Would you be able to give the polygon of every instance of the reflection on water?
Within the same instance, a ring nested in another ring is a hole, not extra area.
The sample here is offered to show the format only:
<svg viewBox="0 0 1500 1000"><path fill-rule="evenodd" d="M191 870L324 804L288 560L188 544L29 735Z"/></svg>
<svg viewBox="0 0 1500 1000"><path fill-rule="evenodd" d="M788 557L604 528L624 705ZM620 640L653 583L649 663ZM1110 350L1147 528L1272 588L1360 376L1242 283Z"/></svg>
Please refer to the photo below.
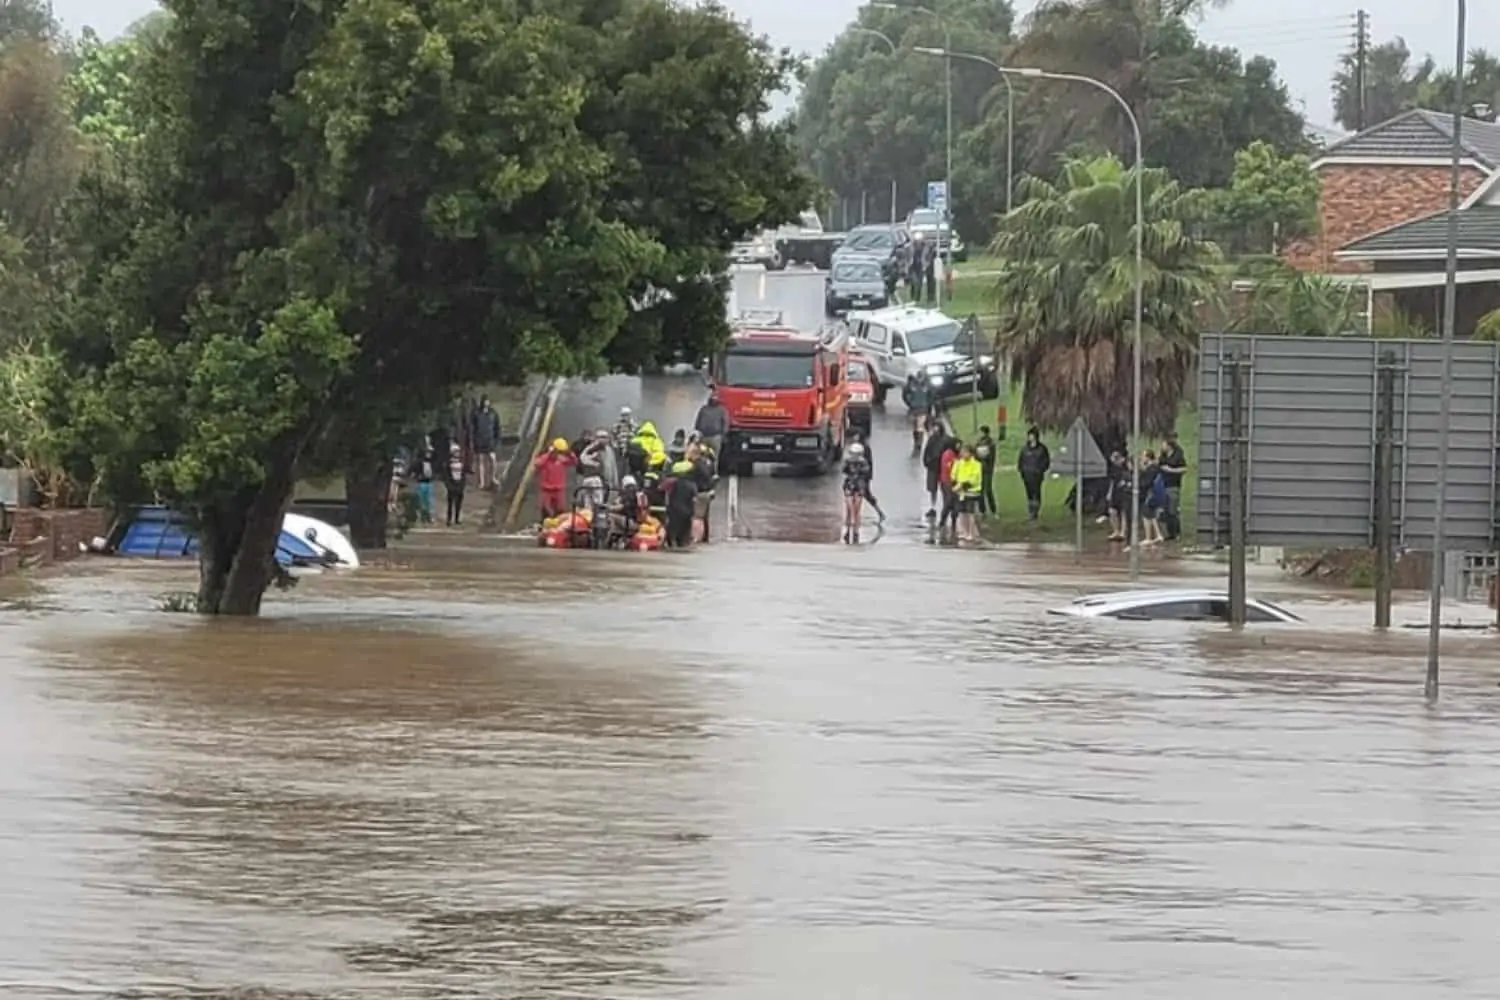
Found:
<svg viewBox="0 0 1500 1000"><path fill-rule="evenodd" d="M1455 636L1443 705L1430 712L1420 702L1421 636L1370 634L1367 608L1298 606L1327 627L1265 630L1079 621L1044 614L1081 585L1078 570L1043 551L961 553L900 542L876 546L736 544L674 558L430 547L364 573L311 579L254 623L210 622L152 612L153 595L182 586L183 571L116 567L52 579L32 607L0 618L0 996L44 1000L81 996L286 998L993 997L1321 997L1332 983L1361 998L1500 996L1500 964L1487 946L1500 898L1493 639Z"/></svg>

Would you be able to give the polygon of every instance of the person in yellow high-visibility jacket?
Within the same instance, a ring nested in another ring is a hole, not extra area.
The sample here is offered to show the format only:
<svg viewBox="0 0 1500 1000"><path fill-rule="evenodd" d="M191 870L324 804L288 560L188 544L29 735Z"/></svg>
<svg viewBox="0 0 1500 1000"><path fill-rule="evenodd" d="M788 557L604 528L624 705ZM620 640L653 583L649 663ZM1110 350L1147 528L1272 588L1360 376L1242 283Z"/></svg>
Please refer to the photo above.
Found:
<svg viewBox="0 0 1500 1000"><path fill-rule="evenodd" d="M978 538L976 515L983 487L983 466L970 445L965 445L961 448L959 458L953 463L950 474L952 485L957 500L959 513L956 530L959 541L976 542Z"/></svg>

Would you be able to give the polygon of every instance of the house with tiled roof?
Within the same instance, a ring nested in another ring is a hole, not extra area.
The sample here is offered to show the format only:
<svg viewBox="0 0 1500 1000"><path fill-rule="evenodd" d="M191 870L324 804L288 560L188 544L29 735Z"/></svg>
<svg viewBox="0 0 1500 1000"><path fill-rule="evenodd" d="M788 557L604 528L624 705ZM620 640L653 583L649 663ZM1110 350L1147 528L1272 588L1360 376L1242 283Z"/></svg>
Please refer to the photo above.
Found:
<svg viewBox="0 0 1500 1000"><path fill-rule="evenodd" d="M1452 135L1452 116L1422 109L1410 111L1326 146L1312 165L1321 182L1318 235L1286 249L1289 261L1302 269L1324 272L1369 271L1368 263L1337 257L1339 251L1357 239L1447 208ZM1461 134L1463 149L1461 192L1467 197L1500 172L1500 125L1465 119Z"/></svg>
<svg viewBox="0 0 1500 1000"><path fill-rule="evenodd" d="M1325 273L1348 274L1372 295L1390 292L1401 310L1434 329L1439 328L1445 252L1445 221L1449 195L1453 133L1451 115L1418 108L1327 146L1312 166L1320 178L1319 231L1314 238L1287 247L1285 256L1297 267ZM1461 292L1456 324L1460 331L1471 330L1479 315L1500 306L1500 192L1500 125L1466 117L1461 127L1460 192L1463 202L1460 244Z"/></svg>

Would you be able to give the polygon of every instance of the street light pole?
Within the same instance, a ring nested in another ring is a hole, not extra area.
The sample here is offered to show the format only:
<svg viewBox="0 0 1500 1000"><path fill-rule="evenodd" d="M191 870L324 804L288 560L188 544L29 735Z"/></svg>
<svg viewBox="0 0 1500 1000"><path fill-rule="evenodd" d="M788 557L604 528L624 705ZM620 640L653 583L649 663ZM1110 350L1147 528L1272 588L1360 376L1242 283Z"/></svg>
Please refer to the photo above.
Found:
<svg viewBox="0 0 1500 1000"><path fill-rule="evenodd" d="M883 32L875 29L858 26L852 26L847 30L852 34L856 34L868 36L883 41L889 48L893 56L897 52L897 47L891 38Z"/></svg>
<svg viewBox="0 0 1500 1000"><path fill-rule="evenodd" d="M951 266L952 245L955 234L952 211L953 201L952 168L953 126L952 58L945 58L945 154L944 207L939 229L937 263L943 266L944 274L935 280L936 304L941 308L947 268ZM908 11L925 15L935 20L943 33L944 40L943 53L952 53L951 34L946 22L937 12L924 6L900 4L892 2L875 2L870 5L876 9ZM945 266L941 249L941 221L946 221L949 228L949 262Z"/></svg>
<svg viewBox="0 0 1500 1000"><path fill-rule="evenodd" d="M852 26L848 29L851 34L859 34L875 38L885 43L894 57L897 52L897 48L893 40L883 32L875 29L858 26ZM897 193L898 183L893 173L890 186L890 223L894 226L897 221Z"/></svg>
<svg viewBox="0 0 1500 1000"><path fill-rule="evenodd" d="M1455 83L1449 192L1446 226L1446 256L1442 333L1441 385L1433 550L1431 564L1427 659L1424 691L1429 703L1435 702L1439 692L1439 658L1443 586L1445 574L1447 466L1450 439L1452 366L1456 323L1457 258L1461 171L1463 152L1462 131L1466 61L1466 0L1457 0Z"/></svg>
<svg viewBox="0 0 1500 1000"><path fill-rule="evenodd" d="M968 53L945 52L949 58L965 59L988 65L1003 76L1014 75L1030 79L1047 79L1084 84L1104 92L1122 109L1132 127L1135 159L1135 224L1134 255L1135 259L1133 345L1132 436L1135 445L1139 444L1141 433L1143 378L1143 297L1144 263L1143 140L1138 119L1130 105L1118 91L1102 81L1081 74L1057 73L1034 68L1004 67L985 57ZM1132 513L1130 543L1130 575L1133 580L1140 576L1140 490L1138 485L1132 492ZM937 50L918 48L919 52L934 54Z"/></svg>
<svg viewBox="0 0 1500 1000"><path fill-rule="evenodd" d="M950 59L959 59L983 64L996 71L1007 92L1006 167L1006 210L1008 214L1013 208L1014 178L1013 174L1014 158L1014 87L1010 79L1011 75L1025 75L1011 69L1001 66L993 60L976 54L955 52L929 47L917 47L914 51L931 55L944 55Z"/></svg>

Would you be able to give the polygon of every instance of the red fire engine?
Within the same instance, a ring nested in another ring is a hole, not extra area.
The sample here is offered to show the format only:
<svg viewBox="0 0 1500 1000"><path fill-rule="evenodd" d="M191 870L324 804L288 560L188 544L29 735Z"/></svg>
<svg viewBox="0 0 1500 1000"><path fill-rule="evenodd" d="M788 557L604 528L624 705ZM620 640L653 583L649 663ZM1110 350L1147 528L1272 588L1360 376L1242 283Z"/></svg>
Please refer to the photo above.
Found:
<svg viewBox="0 0 1500 1000"><path fill-rule="evenodd" d="M729 416L729 429L722 446L720 468L726 474L751 475L756 463L789 465L826 472L842 458L848 400L849 341L842 329L810 334L782 324L779 314L758 318L746 315L736 326L724 351L714 361L712 375L716 391Z"/></svg>

